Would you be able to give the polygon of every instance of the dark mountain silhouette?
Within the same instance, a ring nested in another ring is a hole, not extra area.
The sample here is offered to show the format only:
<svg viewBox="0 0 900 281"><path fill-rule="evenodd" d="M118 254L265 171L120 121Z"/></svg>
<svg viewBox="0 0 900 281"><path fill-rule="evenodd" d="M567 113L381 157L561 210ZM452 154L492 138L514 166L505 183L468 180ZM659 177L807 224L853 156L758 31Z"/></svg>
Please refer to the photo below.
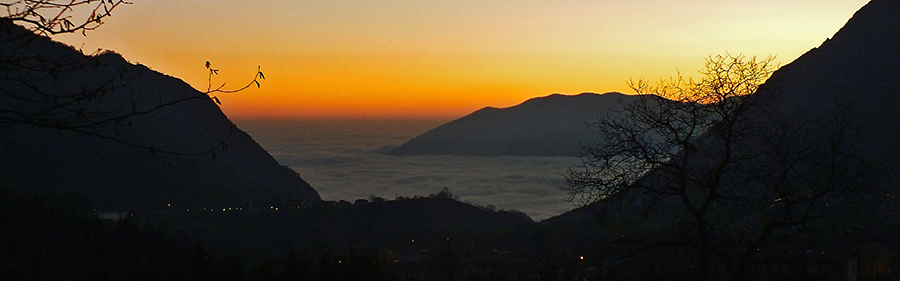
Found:
<svg viewBox="0 0 900 281"><path fill-rule="evenodd" d="M78 193L90 200L100 209L115 210L178 208L258 206L296 201L320 202L317 192L289 168L282 167L248 135L233 125L213 101L181 80L158 73L142 65L131 64L117 54L109 52L94 56L86 56L70 47L33 34L18 26L2 20L0 24L0 54L8 64L0 68L0 121L0 188L36 193L70 191ZM76 96L86 89L101 89L103 93L90 98L67 100L59 97Z"/></svg>
<svg viewBox="0 0 900 281"><path fill-rule="evenodd" d="M884 189L887 194L881 193L874 199L867 197L870 190L860 190L855 200L868 200L870 217L862 216L847 220L834 228L867 225L865 232L855 234L879 241L897 249L898 242L893 235L878 235L895 231L900 220L896 215L896 205L888 200L900 185L900 114L900 6L900 0L873 0L857 12L832 38L776 71L754 96L760 106L740 121L743 128L776 123L787 124L800 121L812 123L837 118L850 119L850 126L844 127L844 141L856 145L849 153L858 154L866 165L866 178L859 179L860 184L877 185L866 189ZM613 200L604 200L541 222L541 231L559 236L556 240L577 245L595 243L608 243L618 234L598 226L596 213L602 213L602 220L613 221L631 216L638 217L636 208L649 208L650 196L635 192L623 192ZM658 212L655 222L644 222L646 229L653 229L652 224L665 220L684 220L683 211L670 201L657 202L652 212ZM802 141L816 143L836 132L822 131L820 135L807 134ZM803 241L816 245L811 247L835 247L823 241L839 238L825 235L815 242ZM825 217L842 216L855 211L833 207ZM652 181L656 173L650 172L642 181ZM584 234L572 236L561 235L560 232ZM703 149L713 150L722 148L713 145ZM734 145L743 150L754 149ZM746 217L744 221L758 218ZM711 130L710 134L722 133ZM741 183L748 187L752 183Z"/></svg>
<svg viewBox="0 0 900 281"><path fill-rule="evenodd" d="M859 268L876 268L875 262L858 257L872 255L873 246L885 256L896 257L900 252L898 204L895 198L900 186L900 141L900 23L900 0L873 0L861 9L830 39L779 70L748 99L749 103L734 122L714 125L689 148L672 158L674 170L662 164L616 194L589 205L539 223L538 231L554 244L591 248L608 263L617 263L616 273L634 276L636 280L675 276L692 276L696 279L727 279L727 273L734 279L763 280L834 279L850 277L864 279L893 278L897 264L878 261L888 270L841 271L848 263ZM654 262L668 265L660 268L675 270L651 273L638 266ZM811 272L803 266L819 265L835 273ZM796 268L789 272L773 270L773 265ZM741 134L739 138L728 138L731 133ZM698 184L681 184L695 179ZM723 152L731 153L733 162Z"/></svg>
<svg viewBox="0 0 900 281"><path fill-rule="evenodd" d="M595 121L605 113L611 113L621 109L621 102L628 102L636 97L615 93L598 94L584 93L573 96L568 96L557 94L528 100L516 106L501 109L490 107L484 108L461 118L442 125L410 140L388 153L395 155L423 155L423 154L492 156L505 155L540 156L577 156L582 150L582 146L596 141L596 136L587 125Z"/></svg>
<svg viewBox="0 0 900 281"><path fill-rule="evenodd" d="M900 131L900 62L900 1L886 0L873 0L858 11L834 36L775 73L764 86L768 91L760 91L761 99L772 99L771 104L787 119L792 114L802 113L812 118L818 118L832 110L844 111L862 131L853 137L864 144L860 147L879 165L884 165L891 186L900 186Z"/></svg>

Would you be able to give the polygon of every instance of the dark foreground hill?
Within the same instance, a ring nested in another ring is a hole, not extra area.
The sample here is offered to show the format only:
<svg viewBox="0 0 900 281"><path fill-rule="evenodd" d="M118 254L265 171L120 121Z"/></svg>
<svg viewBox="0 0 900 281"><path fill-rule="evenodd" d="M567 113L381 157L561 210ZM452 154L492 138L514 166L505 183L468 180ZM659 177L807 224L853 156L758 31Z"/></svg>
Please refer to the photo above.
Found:
<svg viewBox="0 0 900 281"><path fill-rule="evenodd" d="M842 133L846 142L857 145L855 152L872 166L883 186L896 188L900 185L900 121L900 46L900 1L886 0L873 0L856 13L832 38L828 38L821 46L812 49L794 61L782 67L773 74L755 95L758 103L754 113L739 121L752 125L769 125L773 122L787 123L800 121L821 120L838 117L847 119L847 125ZM821 137L834 133L823 131Z"/></svg>
<svg viewBox="0 0 900 281"><path fill-rule="evenodd" d="M319 194L294 172L280 165L246 134L231 123L211 99L180 80L128 62L117 54L108 52L94 56L86 56L72 48L38 36L7 21L0 21L0 146L0 189L37 193L69 191L80 194L103 210L157 209L171 205L186 208L283 204L293 201L318 202Z"/></svg>
<svg viewBox="0 0 900 281"><path fill-rule="evenodd" d="M596 245L595 249L605 249L605 260L621 264L620 273L656 278L668 276L776 280L859 278L863 280L896 279L900 242L895 234L900 228L896 195L900 186L900 141L900 35L900 0L873 0L860 10L830 39L779 70L751 97L743 115L731 124L719 123L698 139L696 150L678 153L677 162L646 172L643 177L616 195L588 206L543 222L541 230L558 235L557 241L573 245ZM696 178L673 175L677 165L693 167L683 174L696 173ZM644 271L642 265L655 263L669 265L657 272ZM727 147L722 140L735 131L745 138L731 138ZM731 152L732 160L722 157L724 151ZM579 233L585 235L567 236L559 233ZM721 168L726 172L716 174L710 171ZM680 184L695 179L698 184ZM625 259L623 252L636 253ZM808 270L814 266L822 270Z"/></svg>
<svg viewBox="0 0 900 281"><path fill-rule="evenodd" d="M532 156L578 156L582 151L582 146L596 141L596 136L587 126L605 113L613 113L621 108L621 103L632 101L635 97L614 93L598 94L585 93L573 96L568 96L557 94L528 100L516 106L501 109L490 107L484 108L466 116L442 125L410 140L388 153L395 155L421 155L425 154L444 155L464 155L487 156L509 155Z"/></svg>
<svg viewBox="0 0 900 281"><path fill-rule="evenodd" d="M786 117L792 112L805 114L811 118L823 118L830 112L836 111L850 119L858 130L853 132L852 141L860 141L860 147L874 164L884 165L889 186L900 186L900 1L888 0L873 0L856 13L832 38L828 39L820 46L809 51L793 62L783 67L772 76L764 86L769 90L761 93L768 100Z"/></svg>
<svg viewBox="0 0 900 281"><path fill-rule="evenodd" d="M421 255L433 254L421 249L441 249L450 242L462 248L457 250L476 250L489 252L495 247L515 247L521 251L522 243L512 238L521 236L519 232L530 228L535 224L526 214L514 211L496 211L460 202L449 197L433 196L374 201L360 200L355 202L337 201L327 201L312 207L294 206L251 211L241 210L181 210L151 214L138 214L139 218L154 221L164 221L176 235L205 241L220 247L237 248L267 255L280 255L290 248L301 249L318 255L343 252L350 248L367 249L385 249Z"/></svg>
<svg viewBox="0 0 900 281"><path fill-rule="evenodd" d="M0 194L0 243L7 251L0 258L0 279L12 280L366 280L573 280L586 274L579 263L565 262L570 259L546 255L529 247L534 223L522 213L490 210L455 201L447 191L420 198L403 198L391 201L324 202L315 206L257 210L179 210L136 213L116 221L97 218L83 199L72 195L36 196L13 192Z"/></svg>
<svg viewBox="0 0 900 281"><path fill-rule="evenodd" d="M492 213L445 198L350 203L332 202L311 207L292 205L285 210L257 203L253 209L181 209L134 213L135 221L120 221L113 225L81 220L70 211L58 211L59 206L79 200L24 200L19 196L1 193L0 248L14 249L0 258L1 275L11 280L33 279L260 280L898 280L900 218L896 201L897 127L900 6L897 0L874 0L859 11L833 39L776 72L759 94L765 107L741 120L742 126L764 129L773 124L789 127L796 120L814 122L843 116L852 121L845 132L818 127L787 131L785 140L798 147L828 148L830 143L816 143L817 136L834 137L859 145L845 153L865 158L867 176L846 186L850 191L865 190L871 185L890 192L878 194L845 192L815 183L847 183L840 172L800 169L787 171L792 180L775 182L777 190L759 187L783 175L775 174L740 182L740 174L730 173L722 181L730 184L708 208L714 212L699 224L691 220L681 202L704 200L703 188L680 193L625 192L584 209L545 221L536 226L518 213ZM710 152L685 162L703 164L722 147L710 141L696 150ZM243 250L249 248L280 257L259 261ZM785 164L774 162L737 171L759 172ZM672 184L660 181L655 169L640 184ZM180 240L160 237L154 229L170 229ZM723 131L714 129L699 140L714 138ZM753 154L751 161L771 159L769 154ZM735 145L735 150L753 152L755 147ZM81 207L79 214L91 215L90 207ZM795 189L798 179L812 184ZM844 168L841 163L811 163ZM821 189L840 196L816 195ZM831 175L839 180L821 179L815 175ZM211 246L187 241L208 240ZM788 159L809 165L809 159ZM706 278L695 278L702 267ZM696 235L698 229L706 229L705 236ZM818 160L817 155L797 154ZM801 216L797 221L781 219Z"/></svg>

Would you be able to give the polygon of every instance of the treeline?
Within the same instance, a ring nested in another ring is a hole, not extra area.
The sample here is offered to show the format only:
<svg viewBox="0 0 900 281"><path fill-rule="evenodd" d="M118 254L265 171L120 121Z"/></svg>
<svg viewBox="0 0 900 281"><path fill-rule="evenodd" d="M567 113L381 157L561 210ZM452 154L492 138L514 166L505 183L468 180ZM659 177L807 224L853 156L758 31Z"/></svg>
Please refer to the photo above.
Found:
<svg viewBox="0 0 900 281"><path fill-rule="evenodd" d="M326 255L316 258L291 252L284 257L268 261L255 259L243 252L214 252L203 242L174 238L163 223L139 222L134 216L115 221L99 219L89 203L76 194L32 194L16 192L4 192L0 197L0 249L4 250L0 258L0 280L390 280L392 270L376 253L356 252L333 257Z"/></svg>
<svg viewBox="0 0 900 281"><path fill-rule="evenodd" d="M342 208L319 206L302 212L218 213L177 214L163 213L151 217L148 213L130 214L119 220L101 219L91 204L77 194L33 194L21 192L4 192L0 197L0 257L0 280L525 280L537 278L543 280L586 276L578 260L532 251L528 239L532 225L516 216L493 213L453 200L449 193L425 198L393 201Z"/></svg>

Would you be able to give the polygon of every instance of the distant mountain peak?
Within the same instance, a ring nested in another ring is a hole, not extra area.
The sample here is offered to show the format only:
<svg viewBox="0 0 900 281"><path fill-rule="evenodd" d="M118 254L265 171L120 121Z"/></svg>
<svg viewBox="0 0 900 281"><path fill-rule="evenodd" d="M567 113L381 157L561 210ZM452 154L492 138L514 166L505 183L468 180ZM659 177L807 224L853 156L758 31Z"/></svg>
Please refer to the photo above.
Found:
<svg viewBox="0 0 900 281"><path fill-rule="evenodd" d="M608 92L601 94L596 93L592 92L582 92L582 93L571 95L563 94L559 93L555 93L545 96L531 98L522 103L527 103L532 101L551 100L570 100L590 98L601 96L611 97L616 96L621 96L625 94L617 92Z"/></svg>
<svg viewBox="0 0 900 281"><path fill-rule="evenodd" d="M611 110L619 108L622 102L627 102L637 97L616 93L597 94L593 93L583 93L576 95L556 94L529 99L515 106L504 108L486 107L461 118L447 123L414 138L388 153L396 155L439 154L487 156L510 155L541 156L576 156L580 154L584 145L595 141L595 135L587 125Z"/></svg>

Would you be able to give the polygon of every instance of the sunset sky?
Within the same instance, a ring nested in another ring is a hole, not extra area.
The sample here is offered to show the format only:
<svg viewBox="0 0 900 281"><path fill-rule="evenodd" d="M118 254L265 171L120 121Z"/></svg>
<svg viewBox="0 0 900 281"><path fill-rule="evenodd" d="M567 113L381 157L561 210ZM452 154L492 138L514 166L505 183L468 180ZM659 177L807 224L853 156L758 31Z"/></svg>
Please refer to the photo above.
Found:
<svg viewBox="0 0 900 281"><path fill-rule="evenodd" d="M198 89L207 89L206 60L221 71L212 84L226 83L226 89L250 82L259 65L266 76L260 89L255 88L232 95L220 95L223 110L230 118L458 118L485 106L508 107L533 97L562 93L629 91L625 82L630 78L657 79L674 75L677 69L690 76L702 66L704 57L727 52L756 56L774 55L783 66L830 37L868 0L761 0L755 1L691 0L679 1L645 0L618 1L600 0L428 0L351 1L347 0L240 1L228 0L135 0L133 5L120 6L100 29L92 32L54 37L89 53L98 48L120 52L127 60L182 79Z"/></svg>

